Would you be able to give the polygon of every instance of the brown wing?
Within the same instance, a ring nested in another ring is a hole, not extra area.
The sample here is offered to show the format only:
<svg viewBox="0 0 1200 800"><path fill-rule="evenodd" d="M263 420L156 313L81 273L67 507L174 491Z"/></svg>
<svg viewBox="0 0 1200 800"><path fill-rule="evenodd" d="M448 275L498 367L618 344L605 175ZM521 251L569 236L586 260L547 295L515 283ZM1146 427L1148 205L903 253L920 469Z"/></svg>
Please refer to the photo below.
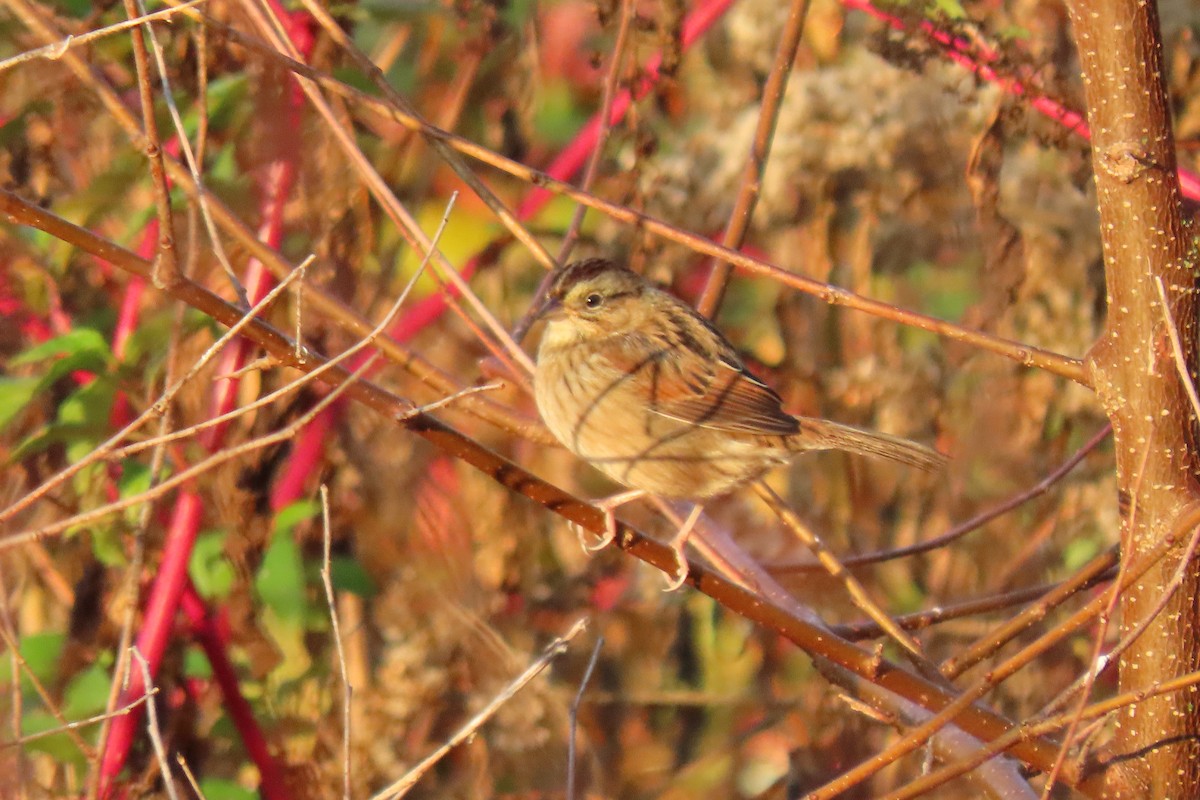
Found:
<svg viewBox="0 0 1200 800"><path fill-rule="evenodd" d="M787 435L799 432L799 421L782 410L782 400L773 389L748 372L732 350L701 355L694 350L676 350L673 358L666 348L651 345L647 339L639 337L637 341L627 341L628 346L606 352L613 364L628 374L639 373L625 385L638 387L649 410L662 416L716 430L757 434Z"/></svg>

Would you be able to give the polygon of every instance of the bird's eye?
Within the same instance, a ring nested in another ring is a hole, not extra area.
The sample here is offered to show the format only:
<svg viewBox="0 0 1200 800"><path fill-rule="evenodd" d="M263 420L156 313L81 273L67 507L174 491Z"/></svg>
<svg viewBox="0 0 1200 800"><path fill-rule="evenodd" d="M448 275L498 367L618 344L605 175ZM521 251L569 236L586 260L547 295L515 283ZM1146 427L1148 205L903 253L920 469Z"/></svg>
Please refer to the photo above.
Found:
<svg viewBox="0 0 1200 800"><path fill-rule="evenodd" d="M585 299L585 305L590 309L595 309L601 306L603 302L603 299L601 295L597 293L591 293Z"/></svg>

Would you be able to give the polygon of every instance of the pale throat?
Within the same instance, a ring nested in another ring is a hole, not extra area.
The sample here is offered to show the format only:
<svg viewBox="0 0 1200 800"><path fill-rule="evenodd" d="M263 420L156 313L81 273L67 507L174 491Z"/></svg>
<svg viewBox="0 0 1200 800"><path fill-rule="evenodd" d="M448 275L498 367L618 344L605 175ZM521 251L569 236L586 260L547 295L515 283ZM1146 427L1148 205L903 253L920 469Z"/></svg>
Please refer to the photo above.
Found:
<svg viewBox="0 0 1200 800"><path fill-rule="evenodd" d="M568 319L557 319L548 323L543 332L539 348L539 354L574 347L587 341L588 337L585 329Z"/></svg>

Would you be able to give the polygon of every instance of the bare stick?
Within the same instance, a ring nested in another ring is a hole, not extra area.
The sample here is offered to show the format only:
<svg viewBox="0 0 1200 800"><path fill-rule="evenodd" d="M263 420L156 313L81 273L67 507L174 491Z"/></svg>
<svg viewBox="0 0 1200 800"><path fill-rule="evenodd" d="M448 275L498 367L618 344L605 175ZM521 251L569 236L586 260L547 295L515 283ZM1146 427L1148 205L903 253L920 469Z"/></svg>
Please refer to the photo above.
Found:
<svg viewBox="0 0 1200 800"><path fill-rule="evenodd" d="M595 179L603 152L612 128L612 107L617 93L632 14L633 0L621 0L620 5L617 35L611 52L608 72L604 84L599 114L600 129L580 182L580 189L590 191ZM559 264L565 263L569 256L588 208L583 205L577 205L563 238L557 259ZM519 341L525 332L519 324L512 335ZM537 297L530 303L531 309L539 307L541 298Z"/></svg>
<svg viewBox="0 0 1200 800"><path fill-rule="evenodd" d="M893 621L870 597L860 582L850 574L814 532L804 524L779 495L764 481L760 480L754 483L756 492L776 514L784 525L812 551L831 576L840 581L850 595L855 604L907 651L927 676L937 675L936 667L929 662L919 644Z"/></svg>
<svg viewBox="0 0 1200 800"><path fill-rule="evenodd" d="M723 245L733 250L740 250L757 204L778 118L792 68L799 48L810 0L792 0L788 18L781 36L771 70L763 87L761 107L750 151L742 171L738 193L722 241ZM719 309L732 269L731 265L713 257L707 282L697 305L697 311L708 317L713 317Z"/></svg>
<svg viewBox="0 0 1200 800"><path fill-rule="evenodd" d="M1065 582L1029 587L998 594L961 601L951 605L942 605L894 618L895 622L906 630L920 630L947 621L994 612L1014 606L1027 604L1042 599L1062 587L1068 587L1071 596L1113 578L1117 561L1115 548L1109 551L1112 562L1095 573L1091 573L1083 583ZM878 637L885 634L874 622L862 621L829 626L830 630L840 636L853 640ZM1042 617L1047 607L1043 606Z"/></svg>
<svg viewBox="0 0 1200 800"><path fill-rule="evenodd" d="M421 414L440 409L465 397L472 395L496 390L503 387L503 382L495 381L479 386L468 387L429 403L415 407L397 416L398 422L413 418Z"/></svg>
<svg viewBox="0 0 1200 800"><path fill-rule="evenodd" d="M145 43L139 30L135 28L131 34L146 140L146 155L149 162L158 215L159 231L159 242L152 280L156 288L162 288L167 282L178 279L178 266L177 253L174 242L174 229L169 188L165 172L159 134L154 112L154 102L149 77L148 57ZM145 8L140 9L134 0L125 0L125 8L129 18L145 15ZM160 77L164 82L165 95L170 96L165 70ZM152 35L149 21L142 26L148 36Z"/></svg>
<svg viewBox="0 0 1200 800"><path fill-rule="evenodd" d="M1026 737L1046 735L1067 725L1077 715L1072 712L1038 720L1031 720L985 744L969 757L943 767L911 782L895 792L886 795L882 800L906 800L927 795L930 790L972 770L989 759L1009 749ZM1077 716L1084 721L1097 719L1143 702L1148 698L1193 688L1200 684L1200 670L1164 682L1146 690L1137 690L1123 693L1088 706Z"/></svg>
<svg viewBox="0 0 1200 800"><path fill-rule="evenodd" d="M147 729L157 760L165 789L171 800L179 800L174 784L173 777L167 759L166 751L159 729L156 706L154 702L148 702L147 707ZM148 663L136 646L131 649L131 654L138 662L142 673L146 696L154 692L153 684Z"/></svg>
<svg viewBox="0 0 1200 800"><path fill-rule="evenodd" d="M850 567L883 562L928 552L945 546L1001 516L1044 494L1074 469L1092 451L1112 433L1111 424L1107 424L1065 461L1032 486L981 512L935 537L910 545L877 552L843 556L841 560L845 566ZM818 568L811 564L786 564L769 568L772 573L781 574L809 571Z"/></svg>
<svg viewBox="0 0 1200 800"><path fill-rule="evenodd" d="M427 266L430 255L426 254L393 304L377 324L361 339L350 347L294 380L246 405L161 437L162 441L172 441L190 436L261 407L265 406L307 384L310 380L335 367L378 341L382 334L399 312ZM154 444L156 440L152 439L128 445L109 454L110 459L122 458L136 453ZM441 220L431 239L435 243L440 241L457 198L457 191L449 198ZM455 399L499 387L493 383L486 386L452 393L451 397ZM294 342L294 357L298 360L304 360L304 349ZM272 291L271 296L279 294L283 287L278 285ZM444 397L438 402L444 405L451 401ZM307 266L312 260L311 255L302 266Z"/></svg>
<svg viewBox="0 0 1200 800"><path fill-rule="evenodd" d="M16 640L14 631L6 624L0 624L0 637L9 650L15 666L12 677L13 683L20 687L20 672L24 671L25 675L50 714L59 722L61 730L65 731L75 746L89 758L94 757L95 749L79 735L69 720L65 718L60 708L37 675L29 666L19 651L19 644ZM0 579L0 589L4 582Z"/></svg>
<svg viewBox="0 0 1200 800"><path fill-rule="evenodd" d="M351 708L353 689L349 682L331 573L331 533L328 490L327 485L322 484L320 490L322 509L323 537L323 557L321 575L330 615L333 636L337 655L342 691L343 730L342 734L343 758L343 800L350 800L351 755L350 751L351 739Z"/></svg>
<svg viewBox="0 0 1200 800"><path fill-rule="evenodd" d="M1155 281L1160 300L1160 307L1162 311L1168 336L1171 342L1174 361L1177 372L1191 402L1193 413L1200 419L1200 402L1194 382L1188 371L1187 362L1180 340L1177 326L1169 306L1165 285L1162 276L1156 276Z"/></svg>
<svg viewBox="0 0 1200 800"><path fill-rule="evenodd" d="M352 373L348 380L339 384L305 413L283 428L245 443L216 452L190 467L175 474L150 490L106 504L63 520L36 528L16 532L0 539L0 549L16 546L26 541L58 533L75 526L88 524L109 515L154 499L222 464L275 443L289 439L346 390L373 364L377 354L372 354L371 358Z"/></svg>
<svg viewBox="0 0 1200 800"><path fill-rule="evenodd" d="M205 800L205 796L198 783L192 771L181 753L176 753L176 762L180 768L196 796L201 800Z"/></svg>
<svg viewBox="0 0 1200 800"><path fill-rule="evenodd" d="M249 308L251 304L247 294L225 252L207 203L206 194L201 177L201 166L192 149L180 114L173 98L169 76L162 50L150 24L146 23L144 27L154 50L156 62L163 88L163 96L176 130L176 136L198 191L197 196L201 215L205 222L215 254L243 307ZM144 15L145 9L142 0L125 0L127 4L135 3ZM163 235L170 233L170 229L166 229ZM151 131L148 125L147 134Z"/></svg>
<svg viewBox="0 0 1200 800"><path fill-rule="evenodd" d="M206 0L188 0L180 5L129 19L79 35L69 35L57 42L33 49L0 61L0 73L26 62L41 58L52 61L61 59L68 49L82 45L151 21L168 19L181 12L208 1Z"/></svg>
<svg viewBox="0 0 1200 800"><path fill-rule="evenodd" d="M554 263L550 254L494 193L476 176L460 156L438 137L425 134L426 138L434 149L451 168L489 208L517 241L521 242L546 269L553 269ZM422 119L409 102L389 83L381 70L358 48L354 42L336 22L323 4L307 0L302 0L303 5L324 30L354 61L385 97L388 103L417 119ZM274 29L279 31L279 22L273 13L269 13Z"/></svg>
<svg viewBox="0 0 1200 800"><path fill-rule="evenodd" d="M381 322L362 340L342 353L316 366L301 378L251 405L256 407L330 370L376 340L399 310L427 264L428 254L413 275L397 300ZM171 397L238 332L248 325L257 312L285 290L292 280L301 276L311 260L311 256L293 272L289 280L281 282L209 348L187 374L169 388L151 410L165 407L165 401ZM78 463L66 468L52 479L0 514L0 522L16 513L85 466L99 458L111 456L116 442L122 439L148 415L148 411ZM165 441L172 441L187 433L178 431L158 437L158 441L139 443L122 449L122 454L126 455ZM141 494L116 502L123 508L156 497L164 491L162 484L152 493ZM449 200L440 224L433 234L433 241L439 241L457 196L455 193ZM51 526L55 530L39 529L17 533L22 540L63 530L62 526ZM191 474L199 467L223 462L230 451L222 451L188 470ZM110 504L82 515L89 519L98 512L102 515L119 510ZM0 548L19 543L13 538L0 539ZM197 430L217 424L217 420L211 420L188 430ZM79 521L78 515L62 523L69 527ZM246 413L248 407L229 412L226 416ZM177 486L179 476L174 476L166 483ZM326 397L319 406L323 408L327 403ZM310 418L311 410L304 418Z"/></svg>
<svg viewBox="0 0 1200 800"><path fill-rule="evenodd" d="M568 644L586 628L587 620L582 617L563 635L550 643L539 658L490 701L485 707L454 734L441 746L399 780L372 796L371 800L382 800L401 797L409 791L425 773L452 749L473 734L485 723L512 697L549 666L554 659L566 651Z"/></svg>
<svg viewBox="0 0 1200 800"><path fill-rule="evenodd" d="M9 651L10 673L10 708L13 742L19 741L22 734L22 722L24 711L20 676L20 667L23 660L14 644L18 638L14 625L3 561L0 559L0 629L3 633ZM26 797L29 767L26 752L23 748L16 755L16 774L15 787L19 797Z"/></svg>
<svg viewBox="0 0 1200 800"><path fill-rule="evenodd" d="M140 608L136 600L145 559L146 547L146 533L152 517L153 503L147 503L141 509L134 532L132 553L122 581L121 592L131 601L125 604L118 646L115 652L123 655L114 668L105 710L112 711L120 700L121 686L129 666L128 654L134 635L134 624ZM168 347L164 385L174 385L177 366L178 347L185 311L184 306L178 306L175 310ZM98 761L105 749L113 717L104 720L96 739L99 745L96 760L92 762L92 779L89 783L89 798L99 793L100 770ZM166 451L165 445L158 445L151 453L149 475L151 488L158 482ZM170 429L172 422L171 405L161 406L157 435L161 436Z"/></svg>
<svg viewBox="0 0 1200 800"><path fill-rule="evenodd" d="M23 745L36 740L70 730L74 730L103 722L114 717L126 715L159 693L157 688L152 688L141 696L122 707L114 710L45 730L32 733L18 737L11 741L0 744L0 749L15 746Z"/></svg>
<svg viewBox="0 0 1200 800"><path fill-rule="evenodd" d="M599 635L569 712L568 761L566 800L575 800L576 758L576 746L578 715L584 693L593 673L599 654L604 643L604 637Z"/></svg>

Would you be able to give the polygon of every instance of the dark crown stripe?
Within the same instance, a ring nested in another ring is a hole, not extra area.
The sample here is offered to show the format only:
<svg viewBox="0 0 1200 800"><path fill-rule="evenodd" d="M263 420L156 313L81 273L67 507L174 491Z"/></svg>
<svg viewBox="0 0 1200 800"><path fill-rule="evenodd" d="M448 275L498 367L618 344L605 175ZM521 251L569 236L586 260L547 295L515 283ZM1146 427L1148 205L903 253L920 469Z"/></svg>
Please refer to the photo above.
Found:
<svg viewBox="0 0 1200 800"><path fill-rule="evenodd" d="M555 283L552 291L553 295L560 298L566 295L572 287L583 281L588 281L608 272L617 271L628 271L626 267L621 266L610 260L602 258L591 258L572 263L562 268L561 273Z"/></svg>

